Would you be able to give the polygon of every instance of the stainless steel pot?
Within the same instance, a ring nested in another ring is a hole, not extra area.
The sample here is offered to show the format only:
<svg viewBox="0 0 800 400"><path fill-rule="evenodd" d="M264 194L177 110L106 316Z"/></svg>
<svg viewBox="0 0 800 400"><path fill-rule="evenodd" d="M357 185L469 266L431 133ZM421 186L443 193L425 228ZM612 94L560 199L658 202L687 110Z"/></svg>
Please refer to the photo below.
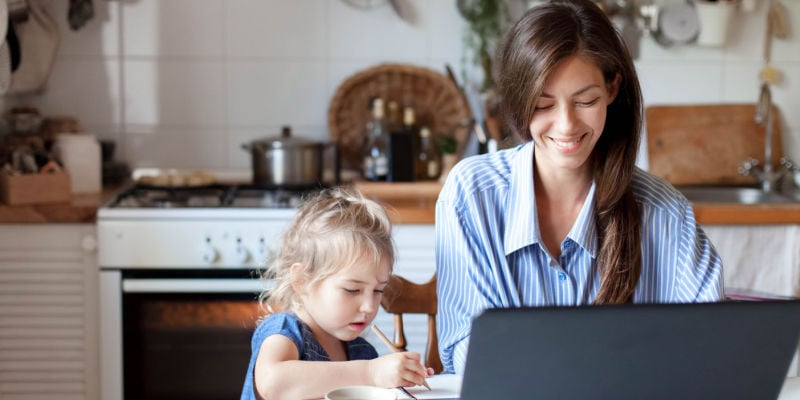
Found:
<svg viewBox="0 0 800 400"><path fill-rule="evenodd" d="M255 140L250 143L242 144L242 148L251 152L253 173L253 184L261 186L277 186L286 187L319 185L325 183L323 174L324 170L326 149L333 147L334 155L333 169L336 182L338 185L338 152L332 143L315 142L299 138L292 137L290 127L283 127L280 137Z"/></svg>

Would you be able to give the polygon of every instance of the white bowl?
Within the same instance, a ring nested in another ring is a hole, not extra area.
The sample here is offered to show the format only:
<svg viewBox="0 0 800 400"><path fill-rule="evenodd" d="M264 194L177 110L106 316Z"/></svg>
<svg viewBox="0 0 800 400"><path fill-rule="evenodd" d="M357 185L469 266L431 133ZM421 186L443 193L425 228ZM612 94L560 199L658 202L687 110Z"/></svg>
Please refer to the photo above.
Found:
<svg viewBox="0 0 800 400"><path fill-rule="evenodd" d="M370 386L348 386L335 389L329 392L325 396L325 400L396 400L396 395L393 390Z"/></svg>

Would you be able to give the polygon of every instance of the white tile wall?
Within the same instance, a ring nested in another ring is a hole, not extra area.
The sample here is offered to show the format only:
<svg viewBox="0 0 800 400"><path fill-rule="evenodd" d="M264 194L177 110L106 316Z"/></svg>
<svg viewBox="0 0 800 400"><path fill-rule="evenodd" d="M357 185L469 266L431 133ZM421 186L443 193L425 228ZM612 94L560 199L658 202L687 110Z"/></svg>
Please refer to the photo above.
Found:
<svg viewBox="0 0 800 400"><path fill-rule="evenodd" d="M76 33L67 28L67 2L59 0L33 0L45 3L60 26L62 39L58 57L46 93L5 98L5 104L32 103L48 115L75 115L84 126L103 137L118 140L118 156L135 166L188 167L249 167L250 156L239 145L257 137L276 135L281 125L290 124L298 134L321 140L327 139L327 105L339 84L348 76L375 63L390 61L414 63L443 71L446 62L461 71L463 23L452 0L408 0L416 16L414 25L400 20L387 4L368 11L351 8L341 0L140 0L95 1L96 17ZM766 2L760 2L753 14L738 13L727 44L719 49L692 45L665 49L650 38L643 38L638 66L647 104L682 103L756 102L765 26ZM800 0L781 0L789 11L791 37L787 40L775 39L772 53L775 66L783 73L783 80L772 88L775 102L783 111L783 135L787 154L800 161L800 34Z"/></svg>
<svg viewBox="0 0 800 400"><path fill-rule="evenodd" d="M159 58L180 57L213 57L220 58L224 55L223 47L225 40L225 25L224 0L169 0L127 1L122 2L122 19L121 34L125 57L146 56Z"/></svg>
<svg viewBox="0 0 800 400"><path fill-rule="evenodd" d="M309 59L323 65L327 54L330 19L329 14L329 2L316 0L238 0L225 2L225 14L218 19L225 25L225 36L226 56L233 58L265 58L273 60L298 59Z"/></svg>

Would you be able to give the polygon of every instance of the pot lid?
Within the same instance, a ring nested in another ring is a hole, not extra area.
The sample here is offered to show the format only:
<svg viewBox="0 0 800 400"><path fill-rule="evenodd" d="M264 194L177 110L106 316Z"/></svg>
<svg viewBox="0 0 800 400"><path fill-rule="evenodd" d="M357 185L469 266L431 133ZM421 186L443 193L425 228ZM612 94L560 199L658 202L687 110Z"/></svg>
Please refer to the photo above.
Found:
<svg viewBox="0 0 800 400"><path fill-rule="evenodd" d="M275 149L305 147L315 147L322 146L322 143L292 136L291 128L287 125L282 127L281 135L277 137L269 137L253 141L252 145L259 148L271 148Z"/></svg>

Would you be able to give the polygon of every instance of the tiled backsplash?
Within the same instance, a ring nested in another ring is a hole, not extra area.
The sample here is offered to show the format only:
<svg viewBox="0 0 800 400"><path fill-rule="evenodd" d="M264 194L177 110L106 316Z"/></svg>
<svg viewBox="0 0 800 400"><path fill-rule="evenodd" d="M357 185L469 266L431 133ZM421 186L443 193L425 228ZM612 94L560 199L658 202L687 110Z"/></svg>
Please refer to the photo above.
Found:
<svg viewBox="0 0 800 400"><path fill-rule="evenodd" d="M136 0L94 1L95 18L77 32L70 31L67 24L67 0L43 0L62 31L59 53L45 94L6 98L6 104L34 104L46 115L76 115L85 129L118 142L118 157L135 166L198 168L248 168L251 156L240 145L258 137L275 136L284 124L292 125L296 134L327 141L327 106L338 85L350 75L373 64L390 61L418 64L443 71L445 62L462 69L462 24L453 0L408 0L416 10L417 22L413 26L399 19L388 4L366 11L353 8L341 0ZM644 38L637 64L647 104L755 102L757 98L767 3L760 2L753 14L738 13L727 45L716 49L692 45L665 49L650 38ZM784 147L790 156L800 162L800 37L794 31L789 39L773 41L773 64L785 75L781 83L773 87L774 102L783 110ZM792 27L800 26L800 0L784 0Z"/></svg>

